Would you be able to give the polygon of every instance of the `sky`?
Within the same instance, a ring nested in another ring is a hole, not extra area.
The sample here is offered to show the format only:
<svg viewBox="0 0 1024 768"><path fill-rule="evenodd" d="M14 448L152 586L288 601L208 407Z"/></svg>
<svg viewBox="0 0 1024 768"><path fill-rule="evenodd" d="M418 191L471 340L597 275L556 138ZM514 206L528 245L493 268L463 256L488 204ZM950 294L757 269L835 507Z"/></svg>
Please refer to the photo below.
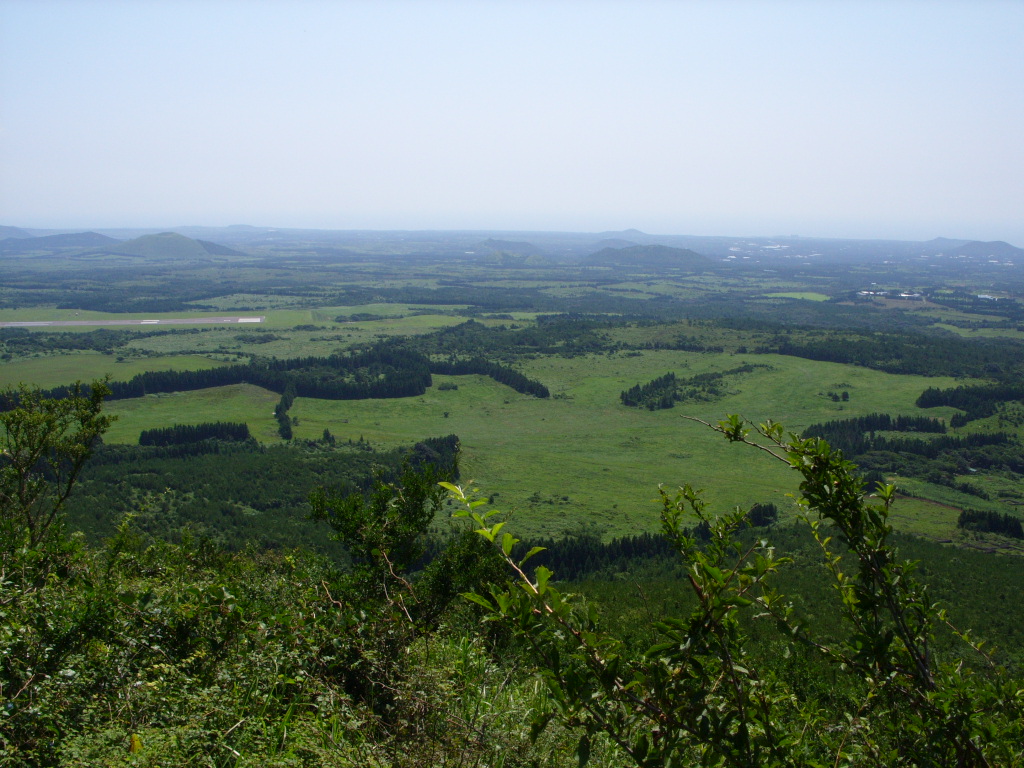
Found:
<svg viewBox="0 0 1024 768"><path fill-rule="evenodd" d="M636 228L653 234L786 235L924 240L938 236L1024 244L1024 0L860 0L542 0L0 0L0 224L34 228L97 228L243 224L334 229L434 229L613 231Z"/></svg>

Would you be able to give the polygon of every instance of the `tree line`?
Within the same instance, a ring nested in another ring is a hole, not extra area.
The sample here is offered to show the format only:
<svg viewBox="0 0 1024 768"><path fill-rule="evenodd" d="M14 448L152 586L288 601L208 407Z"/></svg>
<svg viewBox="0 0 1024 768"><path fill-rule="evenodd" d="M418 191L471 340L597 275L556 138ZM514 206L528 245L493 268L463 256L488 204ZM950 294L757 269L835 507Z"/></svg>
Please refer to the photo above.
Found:
<svg viewBox="0 0 1024 768"><path fill-rule="evenodd" d="M343 400L411 397L422 395L432 383L431 372L446 375L484 375L519 392L541 398L551 396L546 386L511 367L479 357L430 361L426 355L398 344L385 343L369 349L324 357L309 357L286 359L256 359L248 363L194 371L151 371L140 374L125 382L109 382L110 399L127 399L158 393L184 391L246 383L258 386L283 395L275 413L285 431L282 419L295 397ZM69 386L48 390L47 397L64 398L70 391Z"/></svg>
<svg viewBox="0 0 1024 768"><path fill-rule="evenodd" d="M963 414L956 414L951 420L951 426L957 427L973 421L994 415L997 411L1000 403L1024 400L1024 385L1012 383L1004 384L985 384L963 385L952 388L942 389L935 387L929 387L917 398L916 405L922 408L945 406L953 407L963 411Z"/></svg>
<svg viewBox="0 0 1024 768"><path fill-rule="evenodd" d="M1017 539L1024 539L1024 529L1020 519L1010 514L988 511L963 509L958 517L957 526L962 529L980 532L991 532Z"/></svg>
<svg viewBox="0 0 1024 768"><path fill-rule="evenodd" d="M140 433L139 445L146 446L163 446L193 443L207 440L246 441L252 439L247 425L243 423L227 422L207 422L194 425L176 425L169 427L144 430Z"/></svg>

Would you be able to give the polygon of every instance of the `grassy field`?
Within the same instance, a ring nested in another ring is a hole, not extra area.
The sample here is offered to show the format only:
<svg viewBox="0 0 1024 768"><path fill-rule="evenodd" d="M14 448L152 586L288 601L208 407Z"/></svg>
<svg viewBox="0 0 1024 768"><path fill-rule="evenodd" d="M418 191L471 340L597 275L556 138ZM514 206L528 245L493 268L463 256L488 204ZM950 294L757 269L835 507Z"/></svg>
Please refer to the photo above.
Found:
<svg viewBox="0 0 1024 768"><path fill-rule="evenodd" d="M801 291L785 292L766 293L765 296L771 298L787 298L800 299L814 301L828 301L831 297L825 294L815 292Z"/></svg>
<svg viewBox="0 0 1024 768"><path fill-rule="evenodd" d="M882 411L893 415L919 413L913 402L926 386L954 386L955 380L892 375L868 369L783 356L693 353L662 350L571 358L541 357L524 364L523 371L547 385L553 396L545 401L525 396L482 376L434 377L434 386L421 397L384 400L332 401L297 398L290 414L299 421L294 428L296 438L318 439L326 428L340 440L362 438L379 447L407 446L426 437L457 433L463 444L463 479L476 481L487 494L497 494L496 505L514 515L516 529L531 534L556 534L591 526L608 537L658 528L658 484L673 488L685 482L706 490L707 500L717 509L770 501L790 510L798 479L790 469L759 452L732 445L687 416L714 422L732 412L758 422L772 417L794 432L816 422ZM107 437L108 442L135 443L143 429L218 420L246 422L258 441L278 441L273 411L279 395L255 387L243 385L111 402L107 408L119 417ZM222 363L197 355L117 360L106 354L77 354L16 360L0 367L3 382L51 386L110 373L116 379L127 379L143 370L202 368ZM619 392L672 371L680 377L735 368L746 363L767 366L726 378L723 395L710 402L684 402L669 410L651 411L622 406ZM942 538L953 536L957 512L946 506L915 501L899 504L898 527ZM321 331L288 333L289 338L256 345L265 354L323 353L331 334ZM224 350L251 331L157 336L140 342L209 345L209 351ZM458 320L444 315L412 315L392 320L391 331L410 330L409 324ZM849 402L834 403L825 393L842 389L850 393ZM941 408L928 414L947 418L952 412ZM438 385L447 381L459 389L442 391ZM341 326L377 325L383 320Z"/></svg>
<svg viewBox="0 0 1024 768"><path fill-rule="evenodd" d="M188 392L149 395L143 398L109 401L105 410L118 418L105 436L106 442L137 444L140 433L144 430L182 424L197 424L216 421L243 422L247 424L252 435L261 442L278 441L277 422L274 416L274 408L281 397L277 394L252 385L242 384Z"/></svg>
<svg viewBox="0 0 1024 768"><path fill-rule="evenodd" d="M766 500L790 507L786 494L796 491L796 476L784 465L756 452L729 445L708 429L683 417L693 416L712 422L734 411L756 420L774 418L796 431L816 421L876 412L915 413L914 399L928 384L950 385L953 381L895 376L865 369L775 356L749 357L750 362L766 362L773 367L730 379L730 393L716 402L678 405L673 409L651 412L620 405L620 390L672 370L681 375L734 368L748 357L658 351L635 357L542 358L532 362L526 372L547 384L554 395L549 401L530 398L481 377L435 377L435 386L420 398L368 401L320 401L298 398L290 413L299 418L296 437L317 438L327 427L338 439L365 439L383 446L405 445L428 436L458 433L463 444L463 478L475 480L486 493L498 493L497 504L514 515L524 530L557 534L584 524L597 526L609 536L657 528L657 488L660 483L673 488L686 481L707 491L707 499L719 509ZM834 403L822 393L843 385L852 393L849 403ZM436 386L448 380L459 388L445 392Z"/></svg>

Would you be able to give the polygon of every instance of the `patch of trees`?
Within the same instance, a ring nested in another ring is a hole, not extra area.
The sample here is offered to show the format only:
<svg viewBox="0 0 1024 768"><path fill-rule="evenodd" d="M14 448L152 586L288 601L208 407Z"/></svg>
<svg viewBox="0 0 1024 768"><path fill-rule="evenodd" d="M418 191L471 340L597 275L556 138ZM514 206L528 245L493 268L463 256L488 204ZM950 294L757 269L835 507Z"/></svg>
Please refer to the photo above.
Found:
<svg viewBox="0 0 1024 768"><path fill-rule="evenodd" d="M294 401L295 395L295 388L293 384L289 383L276 406L274 412L275 418L278 422L278 428L279 436L284 440L291 440L293 436L292 425L292 421L288 413Z"/></svg>
<svg viewBox="0 0 1024 768"><path fill-rule="evenodd" d="M667 297L645 298L630 298L601 291L591 290L572 296L557 296L537 287L497 287L477 285L470 281L453 280L436 288L415 287L378 287L348 286L324 298L325 303L331 306L348 305L361 305L382 301L401 304L470 306L459 313L470 316L517 311L564 313L606 313L620 315L655 315L679 305ZM603 282L615 283L615 277L605 280L587 279L588 286L598 287Z"/></svg>
<svg viewBox="0 0 1024 768"><path fill-rule="evenodd" d="M513 557L520 559L536 547L544 548L529 559L528 573L534 574L538 567L546 567L556 572L560 580L573 581L599 576L603 578L614 578L616 574L629 573L641 566L645 572L672 571L677 562L672 546L663 535L647 532L637 535L617 537L605 542L595 535L573 534L558 538L525 539L517 543L512 551ZM762 528L773 525L778 521L779 509L774 503L755 503L746 514L746 525ZM699 523L690 532L699 538L706 538L710 533L706 525Z"/></svg>
<svg viewBox="0 0 1024 768"><path fill-rule="evenodd" d="M1010 514L988 511L966 509L960 512L957 523L958 527L965 530L1000 534L1015 539L1024 539L1024 529L1020 519Z"/></svg>
<svg viewBox="0 0 1024 768"><path fill-rule="evenodd" d="M151 371L140 374L126 382L110 382L111 399L142 397L146 394L192 390L245 383L252 384L283 394L289 386L293 387L295 396L329 399L358 399L408 397L423 394L431 383L428 360L421 354L398 346L384 344L373 348L327 357L312 357L288 359L258 359L249 363L196 371ZM50 392L50 396L60 396L64 390L60 388Z"/></svg>
<svg viewBox="0 0 1024 768"><path fill-rule="evenodd" d="M140 374L125 382L109 382L110 400L140 397L148 394L185 391L245 383L255 385L282 394L275 412L283 434L290 431L290 423L286 428L284 421L295 396L336 400L397 398L422 395L432 383L431 372L448 375L484 375L519 392L542 398L551 396L546 386L511 367L479 357L430 361L425 355L398 344L385 343L372 348L324 357L310 357L287 359L255 359L251 362L198 371L151 371ZM62 397L69 391L67 386L48 391L48 397Z"/></svg>
<svg viewBox="0 0 1024 768"><path fill-rule="evenodd" d="M712 400L724 394L722 387L724 382L728 377L751 372L759 368L768 368L761 364L746 364L721 372L710 372L679 379L671 372L642 385L637 385L620 393L620 400L625 405L633 407L644 407L651 410L672 408L676 402L687 401L705 401Z"/></svg>
<svg viewBox="0 0 1024 768"><path fill-rule="evenodd" d="M243 423L227 422L209 422L193 425L175 425L170 427L145 430L141 432L139 439L139 445L146 446L161 446L194 443L207 440L246 441L252 439L247 425Z"/></svg>
<svg viewBox="0 0 1024 768"><path fill-rule="evenodd" d="M788 355L815 360L857 365L893 373L932 376L971 376L987 378L1010 379L1017 374L1020 363L1020 345L1002 340L978 339L912 334L875 333L858 335L839 332L818 334L803 334L794 338L783 335L752 349L754 353L763 354L768 353Z"/></svg>
<svg viewBox="0 0 1024 768"><path fill-rule="evenodd" d="M674 373L670 372L642 385L638 384L620 393L620 400L624 405L634 407L645 407L649 410L672 408L676 401L678 393L677 379Z"/></svg>
<svg viewBox="0 0 1024 768"><path fill-rule="evenodd" d="M432 355L482 356L491 359L527 355L546 354L572 357L604 351L614 347L603 330L625 324L624 320L575 314L539 315L534 323L525 327L507 326L488 326L471 319L459 325L442 329L417 339L417 349Z"/></svg>
<svg viewBox="0 0 1024 768"><path fill-rule="evenodd" d="M848 440L862 435L866 432L878 432L885 431L945 434L947 430L944 422L931 417L899 415L895 417L882 413L875 413L864 416L826 422L822 424L811 425L803 432L807 436L816 436L824 438L833 446L840 447L849 444Z"/></svg>
<svg viewBox="0 0 1024 768"><path fill-rule="evenodd" d="M885 414L872 414L867 416L812 425L805 430L802 436L821 438L859 464L876 481L886 472L915 477L981 498L990 498L986 491L963 479L963 475L985 469L1013 473L1024 473L1024 456L1020 443L1004 433L978 434L959 436L945 434L945 427L940 421L926 417L891 417ZM934 433L932 438L895 437L878 432Z"/></svg>
<svg viewBox="0 0 1024 768"><path fill-rule="evenodd" d="M916 402L917 407L926 408L945 406L953 407L965 412L955 415L951 420L951 426L957 427L973 421L994 415L1001 403L1024 400L1024 385L1008 383L1006 384L986 384L966 385L945 389L930 387L919 396Z"/></svg>
<svg viewBox="0 0 1024 768"><path fill-rule="evenodd" d="M87 350L110 353L134 340L178 333L200 333L199 329L169 329L148 331L102 328L85 332L43 332L16 327L0 328L0 345L5 353L16 355L51 352L60 350L73 351L83 351Z"/></svg>
<svg viewBox="0 0 1024 768"><path fill-rule="evenodd" d="M934 459L946 453L962 453L982 447L1018 445L1005 433L977 434L959 436L945 435L928 439L916 438L890 437L862 431L856 424L852 425L842 421L811 425L803 433L803 437L820 437L852 458L871 452L885 452L908 453L927 458Z"/></svg>

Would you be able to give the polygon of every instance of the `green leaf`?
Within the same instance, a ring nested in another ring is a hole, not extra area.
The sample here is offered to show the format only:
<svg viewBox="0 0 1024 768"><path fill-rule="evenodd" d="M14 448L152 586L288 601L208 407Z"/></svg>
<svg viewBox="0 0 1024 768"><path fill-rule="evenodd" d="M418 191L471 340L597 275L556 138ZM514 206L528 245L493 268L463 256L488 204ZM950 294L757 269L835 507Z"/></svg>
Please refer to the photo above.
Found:
<svg viewBox="0 0 1024 768"><path fill-rule="evenodd" d="M544 566L539 566L536 570L535 574L536 578L536 588L538 592L542 594L547 588L547 582L553 574L553 572Z"/></svg>
<svg viewBox="0 0 1024 768"><path fill-rule="evenodd" d="M489 611L495 612L495 607L491 602L481 595L474 593L462 593L462 597L480 605Z"/></svg>
<svg viewBox="0 0 1024 768"><path fill-rule="evenodd" d="M510 556L513 546L520 541L509 533L504 533L502 541L502 550L506 557Z"/></svg>
<svg viewBox="0 0 1024 768"><path fill-rule="evenodd" d="M725 582L725 578L721 570L713 566L706 566L705 569L706 573L712 577L718 584L724 586Z"/></svg>
<svg viewBox="0 0 1024 768"><path fill-rule="evenodd" d="M528 560L535 555L542 551L546 550L546 547L536 546L529 550L529 551L522 559L518 565L522 565Z"/></svg>

